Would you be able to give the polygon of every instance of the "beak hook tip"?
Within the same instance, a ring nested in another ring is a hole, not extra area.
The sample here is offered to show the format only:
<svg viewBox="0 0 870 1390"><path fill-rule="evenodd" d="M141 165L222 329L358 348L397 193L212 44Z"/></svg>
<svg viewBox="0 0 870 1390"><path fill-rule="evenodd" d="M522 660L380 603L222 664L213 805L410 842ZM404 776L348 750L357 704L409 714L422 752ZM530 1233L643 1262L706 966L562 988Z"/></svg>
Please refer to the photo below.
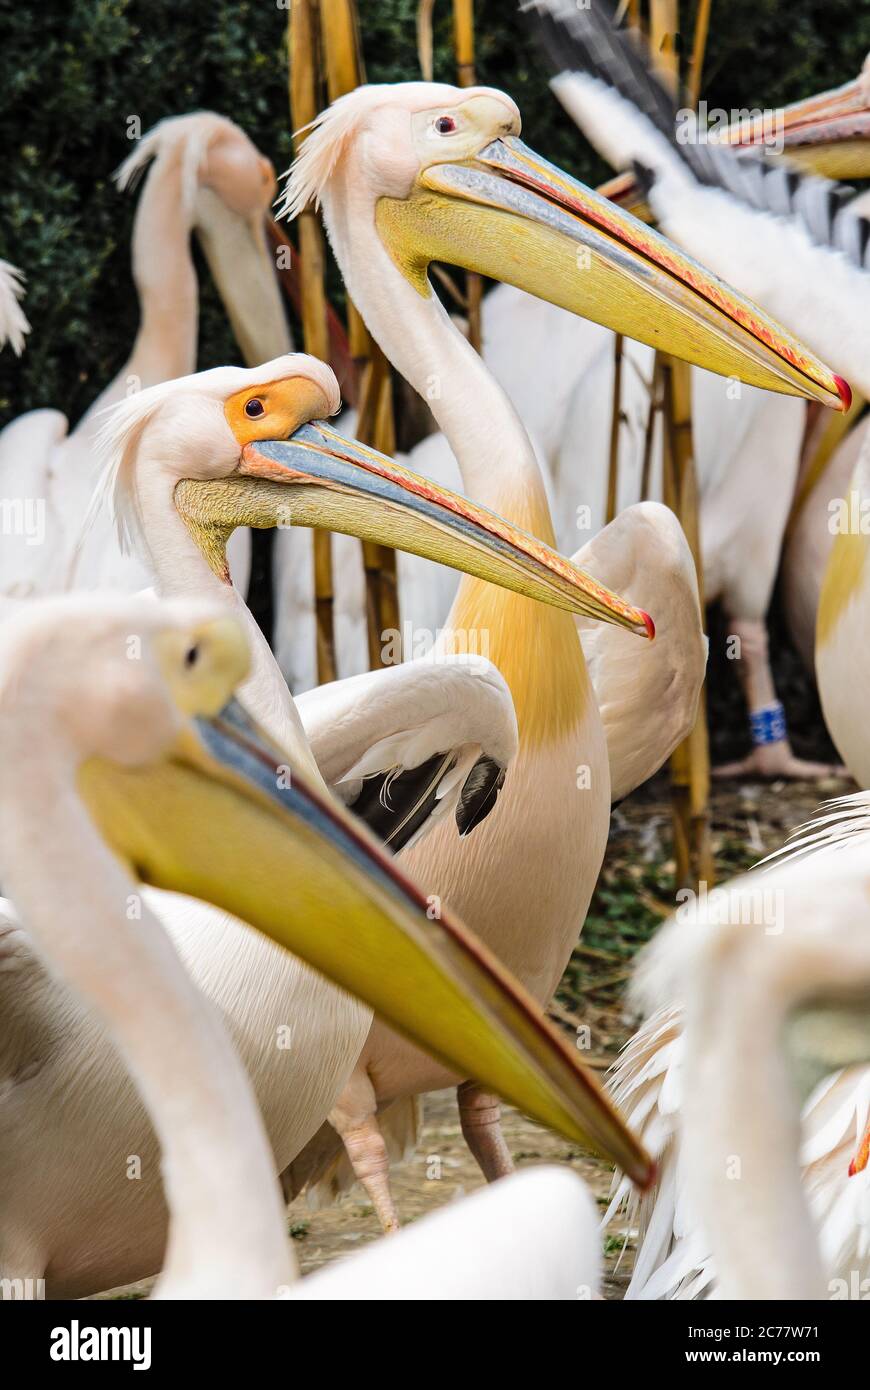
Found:
<svg viewBox="0 0 870 1390"><path fill-rule="evenodd" d="M849 383L840 376L836 375L834 377L841 403L841 410L846 413L850 408L852 404L852 392Z"/></svg>
<svg viewBox="0 0 870 1390"><path fill-rule="evenodd" d="M639 610L641 615L648 639L654 641L656 634L656 628L653 618L643 610Z"/></svg>

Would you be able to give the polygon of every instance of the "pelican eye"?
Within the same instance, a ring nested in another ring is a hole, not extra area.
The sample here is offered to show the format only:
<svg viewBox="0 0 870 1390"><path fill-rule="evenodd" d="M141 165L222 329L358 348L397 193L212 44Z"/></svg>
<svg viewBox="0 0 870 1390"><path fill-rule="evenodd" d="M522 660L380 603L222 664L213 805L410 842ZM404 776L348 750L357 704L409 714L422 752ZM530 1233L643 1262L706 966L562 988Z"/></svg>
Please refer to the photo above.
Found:
<svg viewBox="0 0 870 1390"><path fill-rule="evenodd" d="M193 644L186 651L184 655L184 665L189 669L196 665L199 658L199 648L197 644Z"/></svg>
<svg viewBox="0 0 870 1390"><path fill-rule="evenodd" d="M434 123L434 128L437 133L443 135L455 132L457 125L455 118L451 116L444 115L437 118Z"/></svg>
<svg viewBox="0 0 870 1390"><path fill-rule="evenodd" d="M265 409L261 400L257 398L251 398L246 403L244 408L246 416L251 419L258 418L265 414Z"/></svg>

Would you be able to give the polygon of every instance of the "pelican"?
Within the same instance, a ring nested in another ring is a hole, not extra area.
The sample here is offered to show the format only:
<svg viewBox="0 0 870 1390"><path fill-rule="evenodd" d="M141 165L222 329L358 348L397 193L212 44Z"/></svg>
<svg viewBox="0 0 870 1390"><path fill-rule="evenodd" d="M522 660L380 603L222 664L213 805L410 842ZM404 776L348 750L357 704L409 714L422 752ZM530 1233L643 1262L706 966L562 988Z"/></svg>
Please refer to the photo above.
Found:
<svg viewBox="0 0 870 1390"><path fill-rule="evenodd" d="M245 359L253 365L289 351L291 346L273 262L266 245L264 218L276 186L272 166L234 122L208 111L163 120L140 140L115 175L120 190L132 190L144 176L132 236L132 271L140 307L139 328L128 359L70 432L68 419L59 410L39 409L18 417L0 433L0 478L5 498L40 499L44 512L44 542L36 546L29 535L6 537L0 566L0 592L16 598L102 585L136 590L152 583L147 570L131 556L121 556L110 529L96 524L86 548L74 544L94 489L98 465L96 445L103 410L142 388L195 371L198 327L198 285L190 244L194 232L200 241ZM236 579L245 588L250 553L245 532L240 531L234 543Z"/></svg>
<svg viewBox="0 0 870 1390"><path fill-rule="evenodd" d="M360 88L331 105L309 132L287 187L283 210L293 215L313 199L322 201L326 227L349 293L390 361L428 402L458 461L466 493L550 542L554 532L533 448L508 400L443 310L426 277L433 257L475 269L754 382L840 404L842 388L828 370L741 300L669 244L536 155L519 141L520 115L510 98L491 89L413 83ZM460 845L437 828L407 859L422 882L461 912L542 1003L550 998L573 948L604 852L611 798L607 745L576 628L568 618L504 598L491 587L463 580L448 619L447 631L488 633L490 656L509 684L517 713L520 743L510 791L472 839ZM350 1085L330 1118L386 1229L395 1228L396 1215L388 1187L388 1147L376 1115L391 1105L396 1128L407 1133L413 1096L462 1079L430 1064L376 1024ZM488 1179L511 1169L492 1098L465 1084L458 1093L463 1132ZM325 1132L293 1168L290 1189L336 1182L337 1143Z"/></svg>
<svg viewBox="0 0 870 1390"><path fill-rule="evenodd" d="M791 162L808 171L833 180L862 179L868 177L868 140L870 136L870 54L868 54L857 77L835 88L789 104L776 114L776 123L781 133L783 151ZM752 115L731 126L720 137L730 145L745 148L764 141L766 134L764 116Z"/></svg>
<svg viewBox="0 0 870 1390"><path fill-rule="evenodd" d="M484 360L522 418L543 468L559 547L566 554L574 550L579 525L596 531L604 524L607 470L600 465L609 455L613 382L613 334L599 324L584 320L502 283L485 295L481 312ZM747 665L766 668L766 634L761 620L769 602L780 556L772 537L784 533L807 415L802 403L747 388L740 397L726 396L717 377L696 368L692 372L695 457L702 497L702 533L707 591L724 595L739 636L747 638ZM849 167L840 177L868 175L866 67L860 80L723 132L723 138L746 146L780 136L784 152L818 173ZM276 653L294 692L316 685L312 562L301 533L283 532L276 541ZM643 471L653 354L644 344L624 342L619 457L619 511L637 498ZM364 577L358 548L338 538L333 553L336 653L340 675L367 670ZM791 637L805 656L803 633L810 632L809 665L812 669L812 634L823 565L814 555L824 539L810 519L811 502L783 562ZM456 577L405 554L397 559L402 612L414 614L414 625L434 632L446 617L456 589ZM786 745L757 748L748 760L721 770L728 775L763 765L770 774L794 776L827 776L832 768L796 758ZM424 439L408 457L411 468L461 491L459 470L443 434ZM553 91L573 115L573 84L565 74L553 80ZM620 205L634 209L636 182L628 175L620 192ZM655 439L652 483L660 488L661 439ZM757 507L746 503L753 489L769 485L776 485ZM584 474L578 476L577 439L583 439ZM560 72L566 47L559 37L556 66ZM807 591L811 591L811 613L802 621Z"/></svg>
<svg viewBox="0 0 870 1390"><path fill-rule="evenodd" d="M20 356L24 349L25 336L31 329L20 303L24 293L22 272L8 262L0 260L0 347L8 343L16 355Z"/></svg>
<svg viewBox="0 0 870 1390"><path fill-rule="evenodd" d="M638 994L650 1009L678 1000L685 1010L680 1141L684 1195L684 1246L695 1245L693 1285L687 1260L682 1273L697 1297L715 1270L718 1297L732 1300L860 1298L870 1250L870 1172L867 1167L867 1127L870 1091L865 1085L862 1113L844 1115L838 1084L870 1061L870 923L868 919L867 804L864 796L864 833L836 839L838 852L823 856L818 852L742 878L727 888L727 903L710 899L685 921L668 925L660 932L638 969ZM807 1154L814 1141L801 1131L800 1100L813 1093L826 1098L828 1138L850 1129L853 1159L839 1152L839 1212L824 1209ZM864 1224L860 1242L847 1238ZM775 910L759 913L760 898Z"/></svg>
<svg viewBox="0 0 870 1390"><path fill-rule="evenodd" d="M666 230L686 246L697 241L703 229L706 253L719 272L733 277L859 386L865 397L870 389L870 354L865 341L870 301L870 222L849 210L847 192L837 185L752 159L729 158L724 150L699 154L695 147L669 145L659 130L615 90L606 89L599 78L572 76L590 101L593 93L630 129L652 168L650 203ZM815 668L825 719L835 744L860 786L870 785L870 759L861 716L853 696L859 651L854 632L863 630L864 612L870 599L863 576L866 540L859 518L867 500L866 428L855 431L842 447L836 473L826 478L825 529L832 547L817 542L816 551L829 556L819 597L815 647ZM603 44L600 71L627 90L641 90L649 109L662 98L623 35L614 32L597 11L593 19L584 10L580 27L592 26ZM842 469L851 462L856 470L838 519L828 490L832 481L846 482ZM825 96L813 110L815 122L830 143L840 133L820 114L839 109L834 99ZM822 493L806 523L820 528ZM750 239L754 250L749 264L737 249ZM848 103L852 83L837 99ZM685 149L690 155L682 161L676 151Z"/></svg>
<svg viewBox="0 0 870 1390"><path fill-rule="evenodd" d="M748 706L753 748L748 756L717 770L723 775L821 777L837 769L796 758L789 743L785 715L773 683L765 624L798 475L806 412L794 403L748 392L736 399L698 372L693 374L693 417L701 508L701 531L706 597L721 598L740 649L738 671ZM710 181L711 170L731 169L732 188L750 187L756 162L709 144L676 141L679 122L674 103L648 72L631 36L613 29L606 7L577 8L559 0L535 0L528 8L543 39L555 73L553 91L594 146L618 169L631 168L635 159L655 174L654 211L663 231L761 304L852 379L841 354L822 346L793 310L801 302L804 283L796 261L782 256L776 267L788 297L773 296L766 268L772 257L746 257L723 250L728 237L755 238L750 226L733 230L721 202L694 180ZM639 478L645 430L639 429L627 457L620 456L623 487L633 488ZM780 211L787 204L794 171L772 159L770 189ZM791 120L788 107L773 123L790 157L801 125L798 114ZM818 123L813 147L819 160L844 134L825 124L825 144ZM637 370L627 376L628 414L637 398L646 420L645 387L639 383ZM805 546L794 552L795 585L805 590L808 559ZM596 367L599 385L612 381L612 353L604 351ZM742 127L743 140L769 138L769 124ZM599 458L605 458L607 421L600 422ZM649 357L638 362L639 373L650 379ZM825 214L820 202L811 213L817 221ZM637 349L629 348L630 360L638 359Z"/></svg>
<svg viewBox="0 0 870 1390"><path fill-rule="evenodd" d="M76 990L53 1018L57 1027L78 1029L94 1011L116 1043L156 1127L171 1218L166 1258L157 1297L271 1297L295 1277L270 1147L251 1086L216 1009L195 989L135 876L202 897L245 918L347 985L378 997L379 1006L414 979L440 1011L413 1031L435 1037L453 1013L457 1036L438 1044L444 1055L474 1054L557 1114L568 1129L591 1100L615 1135L623 1131L570 1053L540 1022L527 999L457 924L428 925L421 896L362 831L294 774L292 789L276 791L276 749L228 701L247 672L249 656L243 626L212 605L86 594L23 603L6 618L0 652L0 741L8 774L0 800L0 865L42 962ZM28 981L20 972L27 949L21 930L3 933L4 968L16 976L19 1008L13 1012L10 1046ZM34 1277L29 1267L6 1260L21 1235L22 1211L12 1206L3 1223L3 1282ZM37 1049L24 1058L9 1090L26 1090L54 1060ZM90 1129L110 1121L99 1099L90 1113ZM87 1262L97 1233L86 1229L79 1258ZM55 1090L54 1106L65 1110L72 1097ZM59 1276L53 1262L45 1272L51 1284Z"/></svg>
<svg viewBox="0 0 870 1390"><path fill-rule="evenodd" d="M233 526L317 521L383 541L389 538L582 614L599 615L646 634L649 620L520 530L336 434L329 425L306 423L338 408L338 387L328 366L293 354L254 370L223 368L159 385L119 403L105 421L103 480L92 507L100 515L109 501L126 538L152 563L159 589L169 596L208 601L247 633L252 670L239 687L239 698L295 768L326 796L316 758L334 756L332 744L342 740L350 759L329 765L341 791L397 849L425 830L428 819L450 817L466 833L490 810L517 742L514 717L505 683L488 661L443 655L422 666L415 691L414 666L386 672L340 707L341 691L324 688L329 716L319 722L312 754L300 717L267 645L231 580L225 550ZM0 1102L0 1155L5 1174L1 1219L0 1268L30 1269L60 1296L77 1296L138 1278L160 1268L165 1230L154 1137L109 1045L86 1018L59 1032L52 1021L70 1014L69 1001L22 945L12 923L19 975L0 973L14 993L5 1003L4 1070L10 1081L33 1052L46 1060L29 1085L23 1115L14 1084ZM279 1170L288 1165L329 1113L365 1041L372 1013L227 916L160 894L153 905L195 982L226 1017L253 1082ZM376 1005L389 979L402 979L405 1016L413 1035L422 1003L411 964L367 953L361 922L352 954L366 983L357 990ZM216 827L202 822L199 841L184 852L208 860L224 852ZM329 975L330 934L319 930L304 955ZM132 1190L125 1167L128 1154L142 1157L142 1177ZM447 1002L431 1000L430 1025L437 1033ZM629 1146L627 1164L644 1181L644 1159ZM415 899L437 924L445 919L439 904ZM464 1067L478 1075L482 1063L470 1044ZM272 898L278 934L286 897ZM120 798L112 812L122 825L129 814ZM100 1114L100 1142L95 1142L91 1115Z"/></svg>

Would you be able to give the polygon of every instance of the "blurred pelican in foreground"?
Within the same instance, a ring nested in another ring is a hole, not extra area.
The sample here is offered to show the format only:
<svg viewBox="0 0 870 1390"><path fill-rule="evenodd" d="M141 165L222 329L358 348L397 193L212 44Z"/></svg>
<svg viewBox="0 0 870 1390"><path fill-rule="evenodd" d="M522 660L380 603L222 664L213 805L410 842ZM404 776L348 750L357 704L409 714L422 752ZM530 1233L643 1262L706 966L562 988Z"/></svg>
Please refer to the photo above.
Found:
<svg viewBox="0 0 870 1390"><path fill-rule="evenodd" d="M710 1296L731 1299L840 1299L861 1296L870 1264L870 1172L867 1168L870 1108L870 933L867 810L865 795L862 831L855 836L822 826L811 854L750 873L661 931L639 966L638 993L649 1009L678 1001L683 1009L681 1104L679 1116L680 1237L670 1256L670 1278L681 1280L681 1298ZM838 1138L837 1151L820 1160L821 1133L809 1134L801 1121L801 1102L812 1094L825 1114L828 1141ZM646 1297L664 1295L663 1266L647 1285ZM863 1074L863 1105L855 1112L853 1100L856 1077Z"/></svg>
<svg viewBox="0 0 870 1390"><path fill-rule="evenodd" d="M582 1180L568 1168L537 1164L424 1217L386 1241L380 1241L305 1278L294 1286L290 1297L307 1301L582 1301L598 1298L601 1276L601 1240L596 1207Z"/></svg>

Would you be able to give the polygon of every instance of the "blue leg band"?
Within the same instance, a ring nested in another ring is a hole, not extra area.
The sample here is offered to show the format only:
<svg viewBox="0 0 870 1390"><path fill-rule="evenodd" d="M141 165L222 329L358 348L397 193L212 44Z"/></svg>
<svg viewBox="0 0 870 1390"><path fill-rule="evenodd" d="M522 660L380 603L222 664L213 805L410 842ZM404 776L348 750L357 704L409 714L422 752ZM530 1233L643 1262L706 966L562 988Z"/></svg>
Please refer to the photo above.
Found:
<svg viewBox="0 0 870 1390"><path fill-rule="evenodd" d="M753 745L762 746L785 740L787 736L787 727L784 709L780 702L775 702L756 710L750 712L750 728Z"/></svg>

